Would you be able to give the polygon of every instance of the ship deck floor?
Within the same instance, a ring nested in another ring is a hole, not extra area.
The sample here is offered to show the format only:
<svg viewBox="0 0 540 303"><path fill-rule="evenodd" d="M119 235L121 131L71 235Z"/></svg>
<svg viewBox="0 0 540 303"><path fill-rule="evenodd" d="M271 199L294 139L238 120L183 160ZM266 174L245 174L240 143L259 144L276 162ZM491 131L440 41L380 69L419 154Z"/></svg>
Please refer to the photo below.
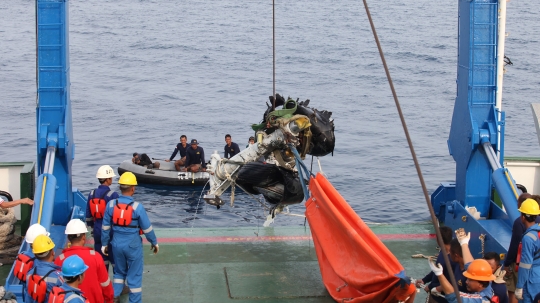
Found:
<svg viewBox="0 0 540 303"><path fill-rule="evenodd" d="M160 253L154 256L146 243L144 252L143 295L143 302L187 302L191 303L224 302L256 302L260 303L281 302L334 302L323 285L309 227L290 227L162 229L155 229L159 240ZM429 270L426 260L410 257L415 254L432 255L436 253L436 243L431 225L426 224L410 224L406 225L372 225L372 230L377 234L400 261L406 270L407 275L416 278L422 278ZM0 266L0 277L4 281L11 266ZM425 302L425 294L422 290L417 296L415 302ZM128 302L126 295L121 298L121 302Z"/></svg>

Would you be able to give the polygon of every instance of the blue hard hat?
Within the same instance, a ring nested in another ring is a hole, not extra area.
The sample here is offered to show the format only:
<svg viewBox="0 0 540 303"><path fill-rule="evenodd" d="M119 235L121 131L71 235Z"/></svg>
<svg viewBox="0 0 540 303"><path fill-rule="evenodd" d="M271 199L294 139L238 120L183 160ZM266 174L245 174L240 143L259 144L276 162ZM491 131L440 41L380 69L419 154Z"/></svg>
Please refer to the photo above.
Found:
<svg viewBox="0 0 540 303"><path fill-rule="evenodd" d="M80 257L76 255L73 255L65 259L62 266L62 276L67 277L74 277L79 275L83 273L89 268Z"/></svg>

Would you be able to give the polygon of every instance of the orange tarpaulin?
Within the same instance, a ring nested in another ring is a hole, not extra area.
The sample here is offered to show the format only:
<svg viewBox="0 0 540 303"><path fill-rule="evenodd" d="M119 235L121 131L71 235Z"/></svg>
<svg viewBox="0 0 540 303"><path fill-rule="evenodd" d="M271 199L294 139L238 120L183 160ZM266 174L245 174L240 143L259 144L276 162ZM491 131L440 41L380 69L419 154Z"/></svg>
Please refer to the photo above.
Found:
<svg viewBox="0 0 540 303"><path fill-rule="evenodd" d="M323 175L318 174L315 178L311 178L309 184L311 195L306 203L306 216L309 222L322 276L323 281L327 290L336 301L342 302L395 302L404 300L415 292L415 288L405 276L403 268L397 259L378 238Z"/></svg>

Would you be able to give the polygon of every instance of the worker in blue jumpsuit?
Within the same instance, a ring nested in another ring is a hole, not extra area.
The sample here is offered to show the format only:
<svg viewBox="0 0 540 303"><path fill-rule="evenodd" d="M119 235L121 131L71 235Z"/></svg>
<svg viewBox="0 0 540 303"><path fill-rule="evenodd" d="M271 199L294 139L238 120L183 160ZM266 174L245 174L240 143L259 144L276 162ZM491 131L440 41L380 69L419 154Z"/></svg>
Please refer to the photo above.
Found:
<svg viewBox="0 0 540 303"><path fill-rule="evenodd" d="M56 291L64 294L64 299L62 303L68 302L73 303L86 303L87 301L79 287L85 278L85 271L89 268L80 257L76 255L73 255L67 258L66 258L62 265L62 275L65 279L65 283L58 289ZM52 295L55 294L53 289Z"/></svg>
<svg viewBox="0 0 540 303"><path fill-rule="evenodd" d="M521 222L526 226L526 231L521 241L522 248L521 252L521 256L518 256L519 262L518 279L515 292L515 296L520 302L527 303L532 303L534 298L540 291L540 239L539 241L540 226L534 222L540 213L540 208L536 200L530 199L526 199L518 209L521 213Z"/></svg>
<svg viewBox="0 0 540 303"><path fill-rule="evenodd" d="M113 178L116 176L113 169L108 165L103 165L97 170L96 177L100 184L97 189L90 191L87 201L86 217L87 225L93 228L92 235L94 238L94 250L100 253L104 261L107 271L109 270L109 264L115 265L114 264L113 254L110 252L109 256L105 256L101 251L102 242L101 244L102 225L104 213L97 212L96 205L92 204L92 200L98 200L102 199L105 206L111 199L116 199L120 196L109 188L113 182ZM112 232L109 238L113 237ZM111 248L109 244L109 251Z"/></svg>
<svg viewBox="0 0 540 303"><path fill-rule="evenodd" d="M492 269L488 261L481 259L474 260L471 253L468 245L470 238L470 233L466 233L463 229L456 230L456 237L460 244L462 249L463 259L465 263L463 275L467 278L466 283L467 293L462 292L458 292L462 303L479 303L490 302L494 295L493 289L491 287L491 282L497 278L492 274ZM434 259L430 258L429 265L433 272L438 278L446 299L450 303L457 303L458 301L452 285L443 274L443 267L439 264L435 264Z"/></svg>
<svg viewBox="0 0 540 303"><path fill-rule="evenodd" d="M36 258L34 261L34 266L28 273L26 280L27 290L26 290L24 302L27 303L35 303L48 302L48 295L53 287L62 285L64 281L61 275L60 268L53 263L55 256L54 249L55 245L51 238L46 235L42 234L36 237L32 245L32 250ZM42 280L46 282L46 289L41 289L38 287L32 287L32 283L31 280L34 275L38 277L34 280ZM40 299L40 301L34 300L33 295Z"/></svg>
<svg viewBox="0 0 540 303"><path fill-rule="evenodd" d="M135 175L130 172L125 172L119 179L121 194L118 199L112 200L108 203L103 221L102 232L102 252L107 255L108 251L107 246L110 240L110 231L113 230L115 235L111 242L114 255L115 266L113 283L115 302L119 302L119 298L127 279L127 284L130 290L129 297L129 303L142 302L142 289L143 255L142 238L140 237L139 230L143 232L146 238L151 244L151 248L156 255L159 250L157 240L150 221L143 206L137 202L132 198L137 182Z"/></svg>

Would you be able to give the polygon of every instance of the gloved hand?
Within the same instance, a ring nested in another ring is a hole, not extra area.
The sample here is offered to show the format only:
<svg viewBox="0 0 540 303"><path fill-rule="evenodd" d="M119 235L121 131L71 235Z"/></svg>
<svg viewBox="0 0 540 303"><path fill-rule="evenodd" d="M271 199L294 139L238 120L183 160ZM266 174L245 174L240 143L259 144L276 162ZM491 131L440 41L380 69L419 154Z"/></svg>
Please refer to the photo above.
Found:
<svg viewBox="0 0 540 303"><path fill-rule="evenodd" d="M494 274L496 278L493 282L496 283L500 284L505 283L504 277L506 276L506 271L501 267L499 267L495 272Z"/></svg>
<svg viewBox="0 0 540 303"><path fill-rule="evenodd" d="M456 237L461 245L468 244L470 239L470 232L468 233L467 234L463 228L460 228L455 231L456 235Z"/></svg>
<svg viewBox="0 0 540 303"><path fill-rule="evenodd" d="M443 269L441 265L439 264L435 264L435 261L437 261L433 258L429 258L428 261L430 267L433 273L437 276L439 276L443 274Z"/></svg>
<svg viewBox="0 0 540 303"><path fill-rule="evenodd" d="M153 249L153 253L156 254L157 254L159 250L159 246L157 243L156 245L152 245L151 248L152 251Z"/></svg>
<svg viewBox="0 0 540 303"><path fill-rule="evenodd" d="M436 287L433 287L430 292L431 292L432 295L436 296L445 297L443 293L442 295L442 293L438 291Z"/></svg>
<svg viewBox="0 0 540 303"><path fill-rule="evenodd" d="M515 293L514 291L515 297L519 300L523 300L523 289L521 288L516 288Z"/></svg>
<svg viewBox="0 0 540 303"><path fill-rule="evenodd" d="M101 249L102 253L107 256L108 256L108 247L106 246L102 246Z"/></svg>

